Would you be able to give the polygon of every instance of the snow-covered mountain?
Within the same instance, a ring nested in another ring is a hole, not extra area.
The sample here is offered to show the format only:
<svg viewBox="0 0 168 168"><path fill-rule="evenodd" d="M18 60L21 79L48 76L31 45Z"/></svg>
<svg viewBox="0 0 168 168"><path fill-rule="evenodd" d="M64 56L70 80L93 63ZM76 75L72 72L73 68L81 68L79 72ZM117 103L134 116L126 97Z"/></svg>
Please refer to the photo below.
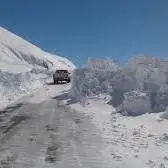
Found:
<svg viewBox="0 0 168 168"><path fill-rule="evenodd" d="M44 51L32 44L5 29L0 26L0 106L14 100L24 94L26 94L30 91L39 87L51 76L53 71L57 69L69 69L67 70L72 71L76 68L71 61L66 58L58 56L48 53Z"/></svg>
<svg viewBox="0 0 168 168"><path fill-rule="evenodd" d="M41 68L54 69L58 68L69 69L71 70L75 68L75 67L68 59L50 54L41 50L41 49L12 33L1 27L0 28L0 69L3 70L14 73L15 72L19 72L28 71L35 67Z"/></svg>

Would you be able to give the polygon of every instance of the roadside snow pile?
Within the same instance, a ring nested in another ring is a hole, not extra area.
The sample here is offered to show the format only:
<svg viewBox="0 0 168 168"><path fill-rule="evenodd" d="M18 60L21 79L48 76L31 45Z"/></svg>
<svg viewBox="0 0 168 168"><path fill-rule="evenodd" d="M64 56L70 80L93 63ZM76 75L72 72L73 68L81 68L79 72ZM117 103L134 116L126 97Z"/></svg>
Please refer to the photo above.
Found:
<svg viewBox="0 0 168 168"><path fill-rule="evenodd" d="M12 33L0 27L0 107L8 102L13 101L17 98L43 85L46 80L51 77L52 73L57 69L66 69L70 71L74 71L75 67L68 59L50 54L43 51L39 48Z"/></svg>
<svg viewBox="0 0 168 168"><path fill-rule="evenodd" d="M163 112L166 108L168 105L168 85L162 85L158 91L154 92L152 92L151 97L152 108L154 112Z"/></svg>
<svg viewBox="0 0 168 168"><path fill-rule="evenodd" d="M66 104L82 113L84 113L89 116L102 135L104 142L104 148L102 151L104 158L109 163L109 167L124 167L128 168L133 167L141 168L144 167L149 168L153 167L163 168L168 166L168 136L167 132L168 128L167 120L163 120L168 118L168 61L162 60L152 57L134 57L123 67L118 67L115 71L113 67L110 70L108 66L95 65L91 66L96 62L93 62L84 68L75 70L71 91L71 96L81 102L73 101L69 104L69 100L65 101ZM63 96L66 100L67 95Z"/></svg>
<svg viewBox="0 0 168 168"><path fill-rule="evenodd" d="M133 116L136 116L141 115L146 113L150 113L152 111L151 108L150 98L148 94L147 96L147 93L143 93L139 91L133 90L135 91L125 93L124 96L123 105L122 114Z"/></svg>
<svg viewBox="0 0 168 168"><path fill-rule="evenodd" d="M161 118L166 119L168 120L168 105L167 107L163 114L160 115Z"/></svg>
<svg viewBox="0 0 168 168"><path fill-rule="evenodd" d="M111 80L114 74L118 69L119 67L110 60L97 60L95 61L90 61L88 64L89 66L85 68L77 69L74 72L73 79L72 83L71 96L79 101L85 99L87 99L87 97L101 94L106 93L108 92L111 87L110 84L111 84Z"/></svg>
<svg viewBox="0 0 168 168"><path fill-rule="evenodd" d="M111 97L111 101L109 103L116 107L120 106L123 102L124 98L124 94L130 91L134 90L139 89L139 85L137 80L135 76L135 72L131 69L130 68L126 68L124 67L116 72L110 80L110 84L112 87L112 88L108 93Z"/></svg>
<svg viewBox="0 0 168 168"><path fill-rule="evenodd" d="M74 74L74 78L72 83L71 96L79 101L86 102L87 98L94 95L105 94L110 95L111 99L108 103L114 106L119 111L123 114L128 115L141 115L141 114L154 112L156 113L165 111L165 110L168 105L168 61L159 59L160 58L145 56L139 56L131 59L126 65L122 67L113 63L111 60L101 60L95 61L93 60L88 63L88 67L81 69L77 69Z"/></svg>
<svg viewBox="0 0 168 168"><path fill-rule="evenodd" d="M0 102L4 105L9 103L7 102L11 102L23 95L24 95L40 87L46 82L49 77L48 75L41 74L41 77L40 74L34 75L34 74L30 72L20 73L15 74L7 72L4 72L0 70Z"/></svg>

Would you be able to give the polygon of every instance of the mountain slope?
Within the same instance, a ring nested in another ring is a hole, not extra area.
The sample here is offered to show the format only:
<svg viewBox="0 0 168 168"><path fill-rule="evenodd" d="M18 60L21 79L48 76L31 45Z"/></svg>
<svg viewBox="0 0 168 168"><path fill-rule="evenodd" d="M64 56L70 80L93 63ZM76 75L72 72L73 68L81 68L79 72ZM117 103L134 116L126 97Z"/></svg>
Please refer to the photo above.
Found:
<svg viewBox="0 0 168 168"><path fill-rule="evenodd" d="M39 48L5 29L0 26L0 107L4 106L10 102L15 100L21 96L26 94L35 89L41 86L51 77L53 72L57 69L67 69L72 72L75 67L68 59L48 53L43 51Z"/></svg>
<svg viewBox="0 0 168 168"><path fill-rule="evenodd" d="M19 72L28 71L36 66L39 68L51 69L62 68L73 70L75 67L68 59L53 55L43 51L41 49L30 43L10 32L1 27L0 28L0 69L3 70L10 72Z"/></svg>

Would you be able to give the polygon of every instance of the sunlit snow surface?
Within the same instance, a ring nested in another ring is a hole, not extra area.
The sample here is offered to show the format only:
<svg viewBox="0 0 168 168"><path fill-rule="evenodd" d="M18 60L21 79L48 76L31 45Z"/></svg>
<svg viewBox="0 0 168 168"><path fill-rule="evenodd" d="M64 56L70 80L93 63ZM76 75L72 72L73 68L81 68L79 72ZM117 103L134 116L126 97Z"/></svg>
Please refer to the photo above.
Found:
<svg viewBox="0 0 168 168"><path fill-rule="evenodd" d="M163 166L168 167L168 136L167 132L168 128L167 120L160 119L160 114L145 114L137 117L133 117L123 116L120 114L115 112L115 108L107 104L102 100L96 98L94 99L90 99L88 104L84 106L78 103L69 105L74 108L80 112L85 114L91 117L93 122L100 131L104 139L104 150L102 151L105 160L107 160L112 167L116 167L131 168L135 167L140 168L147 168L154 167L160 168Z"/></svg>
<svg viewBox="0 0 168 168"><path fill-rule="evenodd" d="M8 31L1 27L0 28L0 108L3 107L10 102L23 95L26 94L35 89L41 87L52 74L56 69L67 69L72 72L75 67L68 59L58 56L53 55L43 51L39 48L14 34Z"/></svg>

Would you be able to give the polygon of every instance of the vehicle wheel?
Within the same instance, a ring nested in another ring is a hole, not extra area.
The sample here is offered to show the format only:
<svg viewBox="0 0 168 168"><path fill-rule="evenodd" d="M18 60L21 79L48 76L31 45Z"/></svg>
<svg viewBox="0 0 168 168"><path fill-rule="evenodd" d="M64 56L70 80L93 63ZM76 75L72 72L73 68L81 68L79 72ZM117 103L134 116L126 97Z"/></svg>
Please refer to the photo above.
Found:
<svg viewBox="0 0 168 168"><path fill-rule="evenodd" d="M54 84L58 84L58 81L56 80L54 80Z"/></svg>
<svg viewBox="0 0 168 168"><path fill-rule="evenodd" d="M70 83L70 79L69 80L68 78L67 83Z"/></svg>

